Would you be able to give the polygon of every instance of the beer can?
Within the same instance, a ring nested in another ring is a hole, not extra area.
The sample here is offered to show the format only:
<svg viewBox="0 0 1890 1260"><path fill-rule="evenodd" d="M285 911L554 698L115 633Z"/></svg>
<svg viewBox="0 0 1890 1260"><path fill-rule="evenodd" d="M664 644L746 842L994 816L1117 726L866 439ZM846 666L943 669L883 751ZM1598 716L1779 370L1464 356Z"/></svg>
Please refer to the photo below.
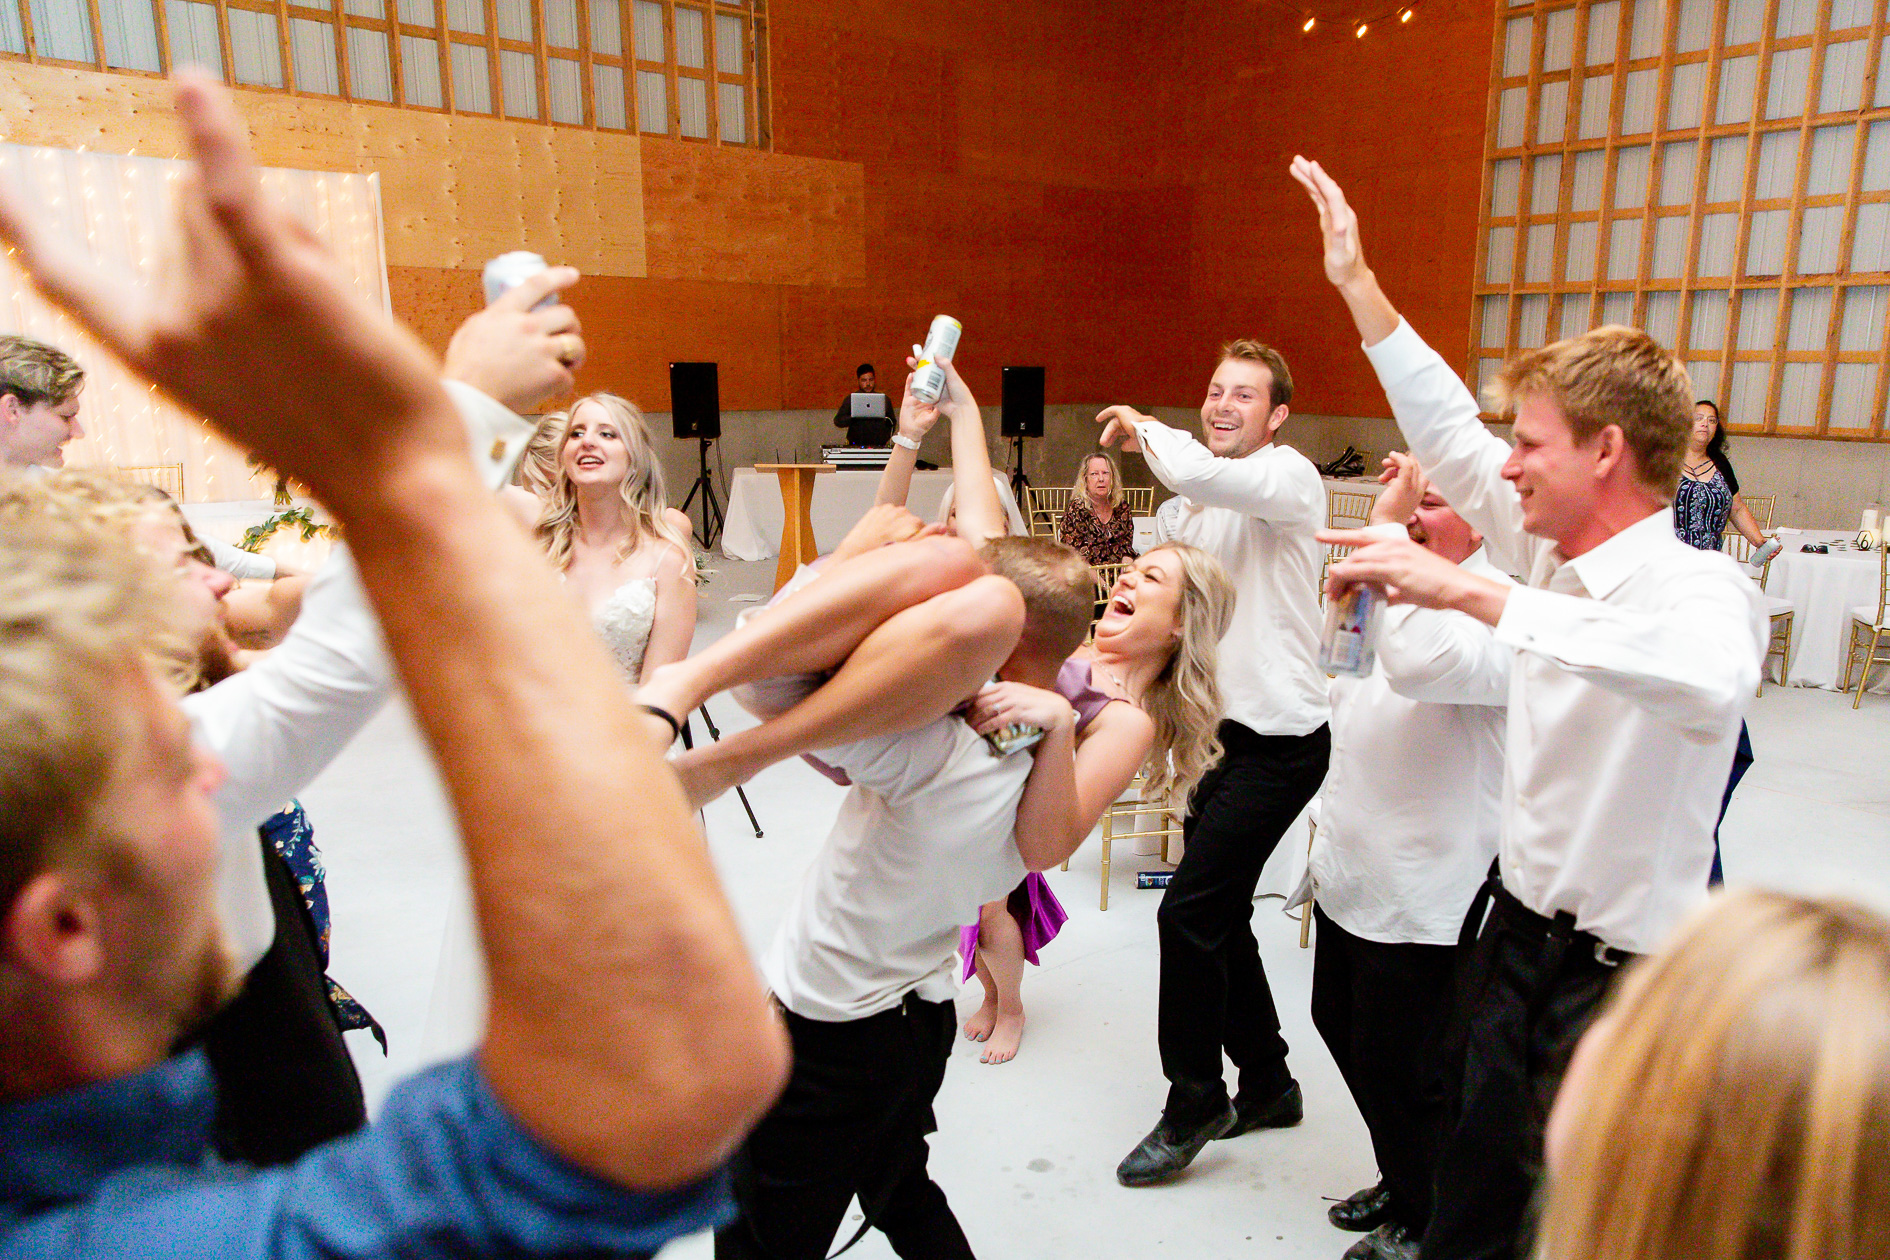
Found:
<svg viewBox="0 0 1890 1260"><path fill-rule="evenodd" d="M926 339L914 368L910 391L916 400L929 404L936 403L945 391L946 373L936 360L953 358L962 333L962 327L959 321L949 315L939 314L931 323Z"/></svg>
<svg viewBox="0 0 1890 1260"><path fill-rule="evenodd" d="M505 293L532 276L547 270L548 265L542 256L528 251L512 251L493 258L484 267L482 278L486 301L489 306ZM536 305L536 309L555 304L559 299L558 294L551 294Z"/></svg>
<svg viewBox="0 0 1890 1260"><path fill-rule="evenodd" d="M995 755L1003 756L1032 747L1044 738L1045 732L1042 728L1024 723L1012 723L987 733L983 737Z"/></svg>
<svg viewBox="0 0 1890 1260"><path fill-rule="evenodd" d="M1383 590L1369 585L1359 584L1351 587L1341 597L1328 599L1324 629L1320 644L1319 663L1328 674L1358 677L1368 676L1374 668L1376 640L1385 602Z"/></svg>

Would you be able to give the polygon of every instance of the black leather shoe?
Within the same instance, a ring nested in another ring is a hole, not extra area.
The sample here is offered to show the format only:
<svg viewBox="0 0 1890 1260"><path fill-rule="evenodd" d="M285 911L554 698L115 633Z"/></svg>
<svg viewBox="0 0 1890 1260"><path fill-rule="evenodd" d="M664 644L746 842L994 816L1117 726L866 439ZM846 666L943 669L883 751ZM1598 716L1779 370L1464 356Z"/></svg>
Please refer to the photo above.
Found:
<svg viewBox="0 0 1890 1260"><path fill-rule="evenodd" d="M1399 1223L1388 1221L1379 1225L1344 1253L1344 1260L1417 1260L1420 1239Z"/></svg>
<svg viewBox="0 0 1890 1260"><path fill-rule="evenodd" d="M1237 1122L1237 1112L1229 1103L1222 1112L1198 1124L1177 1125L1164 1118L1117 1167L1118 1182L1125 1186L1146 1186L1166 1181L1187 1167L1208 1142L1227 1133Z"/></svg>
<svg viewBox="0 0 1890 1260"><path fill-rule="evenodd" d="M1298 1081L1290 1081L1283 1090L1269 1098L1261 1099L1252 1097L1243 1092L1236 1095L1233 1103L1237 1117L1234 1127L1221 1136L1232 1137L1262 1128L1293 1127L1303 1120L1303 1097Z"/></svg>
<svg viewBox="0 0 1890 1260"><path fill-rule="evenodd" d="M1391 1195L1382 1181L1376 1185L1356 1192L1347 1198L1332 1205L1328 1210L1328 1218L1331 1224L1340 1229L1355 1232L1368 1232L1391 1218Z"/></svg>

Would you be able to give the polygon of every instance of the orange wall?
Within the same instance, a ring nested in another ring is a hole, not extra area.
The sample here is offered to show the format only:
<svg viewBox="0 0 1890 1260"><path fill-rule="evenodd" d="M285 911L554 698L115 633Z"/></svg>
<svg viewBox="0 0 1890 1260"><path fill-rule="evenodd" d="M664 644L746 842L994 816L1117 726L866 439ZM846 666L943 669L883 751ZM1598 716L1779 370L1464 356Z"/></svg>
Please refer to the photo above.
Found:
<svg viewBox="0 0 1890 1260"><path fill-rule="evenodd" d="M589 279L575 295L593 352L579 387L620 389L656 412L668 409L666 362L696 357L720 360L723 407L737 410L831 407L850 385L852 364L864 357L890 369L941 309L965 321L963 360L971 385L994 402L1001 363L1046 364L1050 402L1196 403L1218 341L1245 334L1277 343L1295 367L1301 411L1382 415L1385 406L1341 307L1322 279L1311 209L1285 169L1294 151L1321 157L1355 196L1380 277L1420 330L1455 359L1466 341L1493 8L1484 0L1433 0L1410 26L1374 31L1363 40L1326 28L1305 37L1288 9L1222 0L1151 6L1118 0L918 0L788 0L770 13L775 154L859 165L864 177L863 274L849 259L781 279L745 280L748 251L765 248L765 234L736 242L722 260L665 258L664 223L717 214L718 198L766 199L767 183L673 178L694 157L669 140L643 142L650 279ZM394 306L438 345L478 299L472 272L400 267L393 273Z"/></svg>

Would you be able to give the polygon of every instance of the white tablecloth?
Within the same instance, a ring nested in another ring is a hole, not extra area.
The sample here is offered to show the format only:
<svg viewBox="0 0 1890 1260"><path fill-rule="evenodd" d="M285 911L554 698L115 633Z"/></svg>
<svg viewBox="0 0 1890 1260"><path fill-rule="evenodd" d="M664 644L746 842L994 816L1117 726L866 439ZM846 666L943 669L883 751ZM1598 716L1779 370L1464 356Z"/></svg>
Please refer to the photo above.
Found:
<svg viewBox="0 0 1890 1260"><path fill-rule="evenodd" d="M731 480L728 509L721 541L723 553L734 560L762 560L777 556L784 520L784 512L777 474L738 467ZM816 475L810 512L819 553L831 552L874 503L881 474L877 471L845 470ZM923 520L935 520L945 489L953 483L950 470L914 472L907 506ZM993 474L1014 530L1023 533L1025 525L1007 483Z"/></svg>
<svg viewBox="0 0 1890 1260"><path fill-rule="evenodd" d="M1852 608L1868 604L1874 610L1878 597L1879 559L1875 553L1845 552L1822 555L1802 553L1799 549L1806 542L1849 541L1854 533L1782 529L1777 532L1785 549L1772 561L1765 585L1770 595L1791 600L1794 606L1793 639L1788 683L1795 685L1840 688L1849 644ZM1890 693L1890 670L1880 666L1870 690Z"/></svg>

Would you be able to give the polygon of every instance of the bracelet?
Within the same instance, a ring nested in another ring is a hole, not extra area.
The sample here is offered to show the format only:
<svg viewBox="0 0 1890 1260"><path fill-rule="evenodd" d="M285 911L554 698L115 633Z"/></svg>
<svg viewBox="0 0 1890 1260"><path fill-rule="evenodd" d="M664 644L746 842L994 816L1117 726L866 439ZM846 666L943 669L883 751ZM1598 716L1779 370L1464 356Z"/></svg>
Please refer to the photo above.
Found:
<svg viewBox="0 0 1890 1260"><path fill-rule="evenodd" d="M920 449L921 443L898 433L894 433L890 440L893 444L915 452Z"/></svg>

